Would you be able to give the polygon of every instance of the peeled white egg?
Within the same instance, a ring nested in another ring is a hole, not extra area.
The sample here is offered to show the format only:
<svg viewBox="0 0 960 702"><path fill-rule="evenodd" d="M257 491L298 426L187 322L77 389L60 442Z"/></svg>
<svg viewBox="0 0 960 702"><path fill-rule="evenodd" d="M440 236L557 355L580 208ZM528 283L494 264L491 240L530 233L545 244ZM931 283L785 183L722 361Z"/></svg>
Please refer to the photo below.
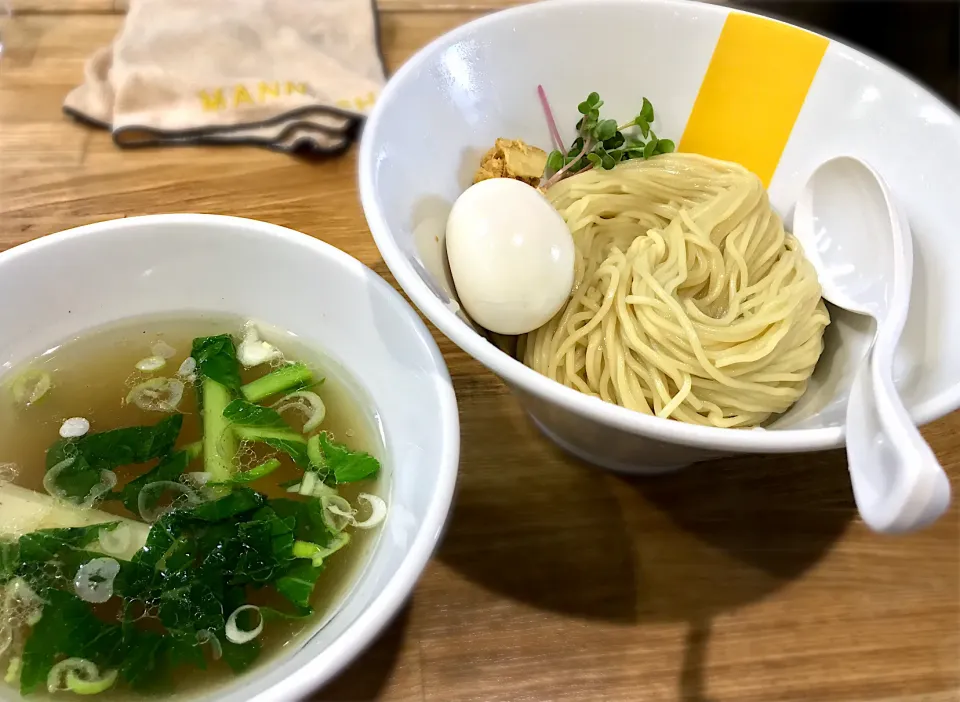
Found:
<svg viewBox="0 0 960 702"><path fill-rule="evenodd" d="M566 302L573 288L575 250L571 234L563 219L542 194L532 187L517 180L497 178L485 180L471 186L456 201L449 215L446 230L446 248L451 272L460 302L473 320L488 330L505 335L525 334L545 324Z"/></svg>

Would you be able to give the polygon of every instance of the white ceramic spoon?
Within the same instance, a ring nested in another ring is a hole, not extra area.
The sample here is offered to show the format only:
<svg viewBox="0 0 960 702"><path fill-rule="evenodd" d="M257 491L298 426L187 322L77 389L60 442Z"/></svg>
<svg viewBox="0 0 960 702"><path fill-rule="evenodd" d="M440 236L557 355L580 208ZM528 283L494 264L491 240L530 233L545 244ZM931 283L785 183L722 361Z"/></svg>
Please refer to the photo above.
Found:
<svg viewBox="0 0 960 702"><path fill-rule="evenodd" d="M825 299L839 307L874 318L877 324L874 340L854 379L846 413L846 438L848 465L857 506L865 523L876 531L886 533L906 532L930 524L942 514L950 502L950 481L904 407L893 380L894 354L907 317L913 270L912 235L906 218L898 211L884 181L869 165L853 157L842 156L825 162L811 176L797 203L792 229L818 273Z"/></svg>

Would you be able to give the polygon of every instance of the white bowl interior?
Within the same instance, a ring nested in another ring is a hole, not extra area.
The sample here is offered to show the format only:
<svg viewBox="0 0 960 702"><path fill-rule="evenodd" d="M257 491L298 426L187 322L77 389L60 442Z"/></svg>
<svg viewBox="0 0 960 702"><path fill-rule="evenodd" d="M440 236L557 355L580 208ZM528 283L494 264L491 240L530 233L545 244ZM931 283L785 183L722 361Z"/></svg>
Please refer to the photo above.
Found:
<svg viewBox="0 0 960 702"><path fill-rule="evenodd" d="M383 426L385 476L390 512L367 563L340 609L321 630L273 661L214 694L219 699L290 699L329 679L377 633L407 597L433 549L451 502L458 460L459 432L455 399L447 370L432 337L414 312L388 284L353 258L305 235L258 222L222 217L178 215L126 219L81 228L35 242L0 255L0 328L0 372L61 341L120 319L189 311L222 313L262 320L290 332L343 367L370 398Z"/></svg>
<svg viewBox="0 0 960 702"><path fill-rule="evenodd" d="M571 135L579 101L594 90L605 100L603 114L624 121L637 113L643 95L657 108L659 135L679 142L729 9L680 0L556 0L488 16L439 38L402 68L388 86L366 128L361 156L361 192L369 222L386 261L414 302L439 328L489 366L499 350L468 341L475 333L446 303L453 287L443 261L444 220L454 200L470 183L481 154L499 137L520 138L547 149L550 139L535 88L543 84L561 129ZM960 178L960 117L926 90L870 57L831 40L769 187L771 202L789 225L798 191L818 163L837 154L855 154L872 164L884 177L909 216L916 247L912 306L895 374L907 406L919 422L927 422L960 406L960 290L952 279L952 265L960 251L956 228L956 191ZM868 323L855 315L834 311L824 353L806 397L774 426L779 429L821 430L821 447L839 442L852 370L860 362L873 331ZM604 41L588 50L563 44L573 26L581 37L608 37L612 16L619 27L642 28L643 41ZM514 363L496 363L505 379L529 386L525 369ZM761 448L784 432L768 432L749 441Z"/></svg>

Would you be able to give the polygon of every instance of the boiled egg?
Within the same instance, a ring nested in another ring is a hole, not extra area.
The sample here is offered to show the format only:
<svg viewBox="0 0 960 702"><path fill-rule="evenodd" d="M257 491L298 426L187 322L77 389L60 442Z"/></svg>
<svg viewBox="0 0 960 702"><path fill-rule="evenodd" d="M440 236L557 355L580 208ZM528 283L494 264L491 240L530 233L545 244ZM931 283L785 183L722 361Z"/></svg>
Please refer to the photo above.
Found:
<svg viewBox="0 0 960 702"><path fill-rule="evenodd" d="M490 331L506 335L524 334L540 327L558 312L569 297L574 283L574 243L566 223L543 195L533 187L514 179L494 178L474 184L460 195L449 214L446 229L446 249L452 277L461 304L473 320Z"/></svg>

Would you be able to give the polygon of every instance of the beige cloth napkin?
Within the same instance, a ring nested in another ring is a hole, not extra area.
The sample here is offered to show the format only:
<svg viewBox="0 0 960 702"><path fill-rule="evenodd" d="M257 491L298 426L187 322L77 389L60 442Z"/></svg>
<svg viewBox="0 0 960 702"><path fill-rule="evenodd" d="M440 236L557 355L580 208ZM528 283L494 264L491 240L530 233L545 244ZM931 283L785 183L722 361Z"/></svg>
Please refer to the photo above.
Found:
<svg viewBox="0 0 960 702"><path fill-rule="evenodd" d="M286 151L303 147L332 153L350 144L360 120L372 108L384 83L384 69L379 47L375 0L133 0L121 31L112 44L97 51L87 62L83 84L68 93L63 110L80 120L111 129L116 143L123 147L178 143L251 143Z"/></svg>

